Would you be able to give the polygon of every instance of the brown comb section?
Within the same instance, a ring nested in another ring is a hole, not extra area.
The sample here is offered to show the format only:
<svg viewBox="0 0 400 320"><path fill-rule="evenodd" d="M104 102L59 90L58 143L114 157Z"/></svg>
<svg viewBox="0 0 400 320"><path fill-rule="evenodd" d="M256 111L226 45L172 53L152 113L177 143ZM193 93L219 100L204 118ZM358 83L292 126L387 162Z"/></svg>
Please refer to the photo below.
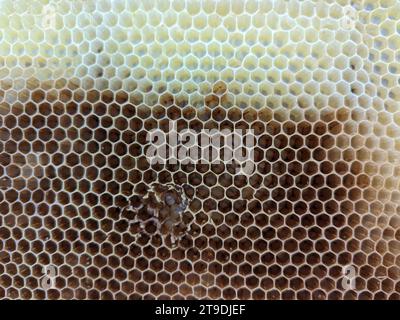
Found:
<svg viewBox="0 0 400 320"><path fill-rule="evenodd" d="M206 106L199 108L172 94L161 95L159 103L151 108L124 92L83 90L73 81L60 80L53 83L41 83L32 79L24 91L31 98L13 103L1 102L0 155L0 246L0 297L14 299L258 299L399 299L399 249L398 179L400 168L391 158L391 142L380 137L378 130L384 121L377 112L367 113L345 107L304 110L300 113L280 108L240 108L226 105L225 83L215 82L212 95L205 98ZM199 133L203 129L253 129L256 139L254 154L255 172L250 175L236 174L232 163L149 164L145 156L149 143L145 134L153 129L167 130L169 120L175 120L179 128L189 128ZM47 290L42 287L43 266L54 265L56 272L54 285ZM355 286L351 289L343 288L343 268L348 265L355 267Z"/></svg>

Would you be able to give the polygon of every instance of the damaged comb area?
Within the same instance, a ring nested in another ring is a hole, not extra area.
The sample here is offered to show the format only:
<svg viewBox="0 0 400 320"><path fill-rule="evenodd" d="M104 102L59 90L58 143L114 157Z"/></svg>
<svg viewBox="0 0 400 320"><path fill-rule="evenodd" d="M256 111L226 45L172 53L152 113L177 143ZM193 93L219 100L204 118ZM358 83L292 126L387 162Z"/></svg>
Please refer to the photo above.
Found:
<svg viewBox="0 0 400 320"><path fill-rule="evenodd" d="M188 199L182 188L176 185L171 184L167 185L162 185L155 183L147 192L144 197L134 196L131 201L132 205L128 208L124 210L122 214L128 218L131 222L132 233L140 236L151 235L158 232L163 237L158 241L166 240L165 237L169 237L168 242L169 245L175 245L177 239L180 239L189 229L188 224L193 218L188 211L185 220L183 216L189 204Z"/></svg>
<svg viewBox="0 0 400 320"><path fill-rule="evenodd" d="M258 299L400 299L400 114L399 108L400 41L400 2L392 0L372 1L257 1L253 0L95 1L0 1L0 299ZM252 130L255 142L252 159L255 170L250 174L238 173L233 163L195 162L151 163L146 153L154 143L147 138L154 129L167 134L173 121L178 131L189 129L200 135L203 130Z"/></svg>

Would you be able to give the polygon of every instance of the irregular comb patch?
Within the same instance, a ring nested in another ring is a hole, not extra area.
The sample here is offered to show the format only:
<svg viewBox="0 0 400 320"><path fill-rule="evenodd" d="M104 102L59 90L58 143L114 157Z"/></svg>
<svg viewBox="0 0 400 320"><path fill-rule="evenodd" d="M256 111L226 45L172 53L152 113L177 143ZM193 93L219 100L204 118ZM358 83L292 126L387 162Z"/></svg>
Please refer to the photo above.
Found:
<svg viewBox="0 0 400 320"><path fill-rule="evenodd" d="M173 246L182 238L190 228L189 224L193 217L186 210L189 204L189 200L181 186L177 185L163 185L156 183L149 187L146 194L142 197L138 196L134 196L130 201L131 205L123 211L122 215L127 217L130 220L132 232L137 234L141 237L147 237L156 234L154 241L160 243L165 242Z"/></svg>

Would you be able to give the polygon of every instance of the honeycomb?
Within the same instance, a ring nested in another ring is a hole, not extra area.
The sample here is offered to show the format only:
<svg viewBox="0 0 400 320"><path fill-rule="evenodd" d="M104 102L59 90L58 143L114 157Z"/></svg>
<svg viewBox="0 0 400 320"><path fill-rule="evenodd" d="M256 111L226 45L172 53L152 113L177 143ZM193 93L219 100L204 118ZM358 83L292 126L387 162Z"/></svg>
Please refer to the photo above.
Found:
<svg viewBox="0 0 400 320"><path fill-rule="evenodd" d="M400 85L400 0L275 0L142 0L71 0L49 1L0 0L0 297L4 299L258 299L400 299ZM236 172L234 163L150 163L145 153L152 144L147 134L155 128L166 133L172 120L180 130L190 129L199 134L203 129L253 130L256 142L253 152L255 171L248 175Z"/></svg>

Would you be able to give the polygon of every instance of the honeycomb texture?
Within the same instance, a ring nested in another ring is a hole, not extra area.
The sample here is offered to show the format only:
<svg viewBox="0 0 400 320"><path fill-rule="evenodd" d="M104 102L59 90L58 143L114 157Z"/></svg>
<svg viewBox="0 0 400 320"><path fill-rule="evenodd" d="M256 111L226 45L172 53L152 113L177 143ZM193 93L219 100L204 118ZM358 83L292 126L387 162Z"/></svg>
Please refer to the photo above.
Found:
<svg viewBox="0 0 400 320"><path fill-rule="evenodd" d="M390 299L400 300L400 154L400 2L395 0L367 1L236 0L56 1L0 1L0 297L10 299ZM256 136L254 159L257 171L248 176L235 174L231 164L149 164L145 155L148 132L156 127L167 132L169 120L175 120L180 129L253 129ZM52 288L42 288L43 265L57 268ZM355 267L355 286L349 289L342 286L344 265ZM152 214L154 204L166 212L163 222Z"/></svg>

